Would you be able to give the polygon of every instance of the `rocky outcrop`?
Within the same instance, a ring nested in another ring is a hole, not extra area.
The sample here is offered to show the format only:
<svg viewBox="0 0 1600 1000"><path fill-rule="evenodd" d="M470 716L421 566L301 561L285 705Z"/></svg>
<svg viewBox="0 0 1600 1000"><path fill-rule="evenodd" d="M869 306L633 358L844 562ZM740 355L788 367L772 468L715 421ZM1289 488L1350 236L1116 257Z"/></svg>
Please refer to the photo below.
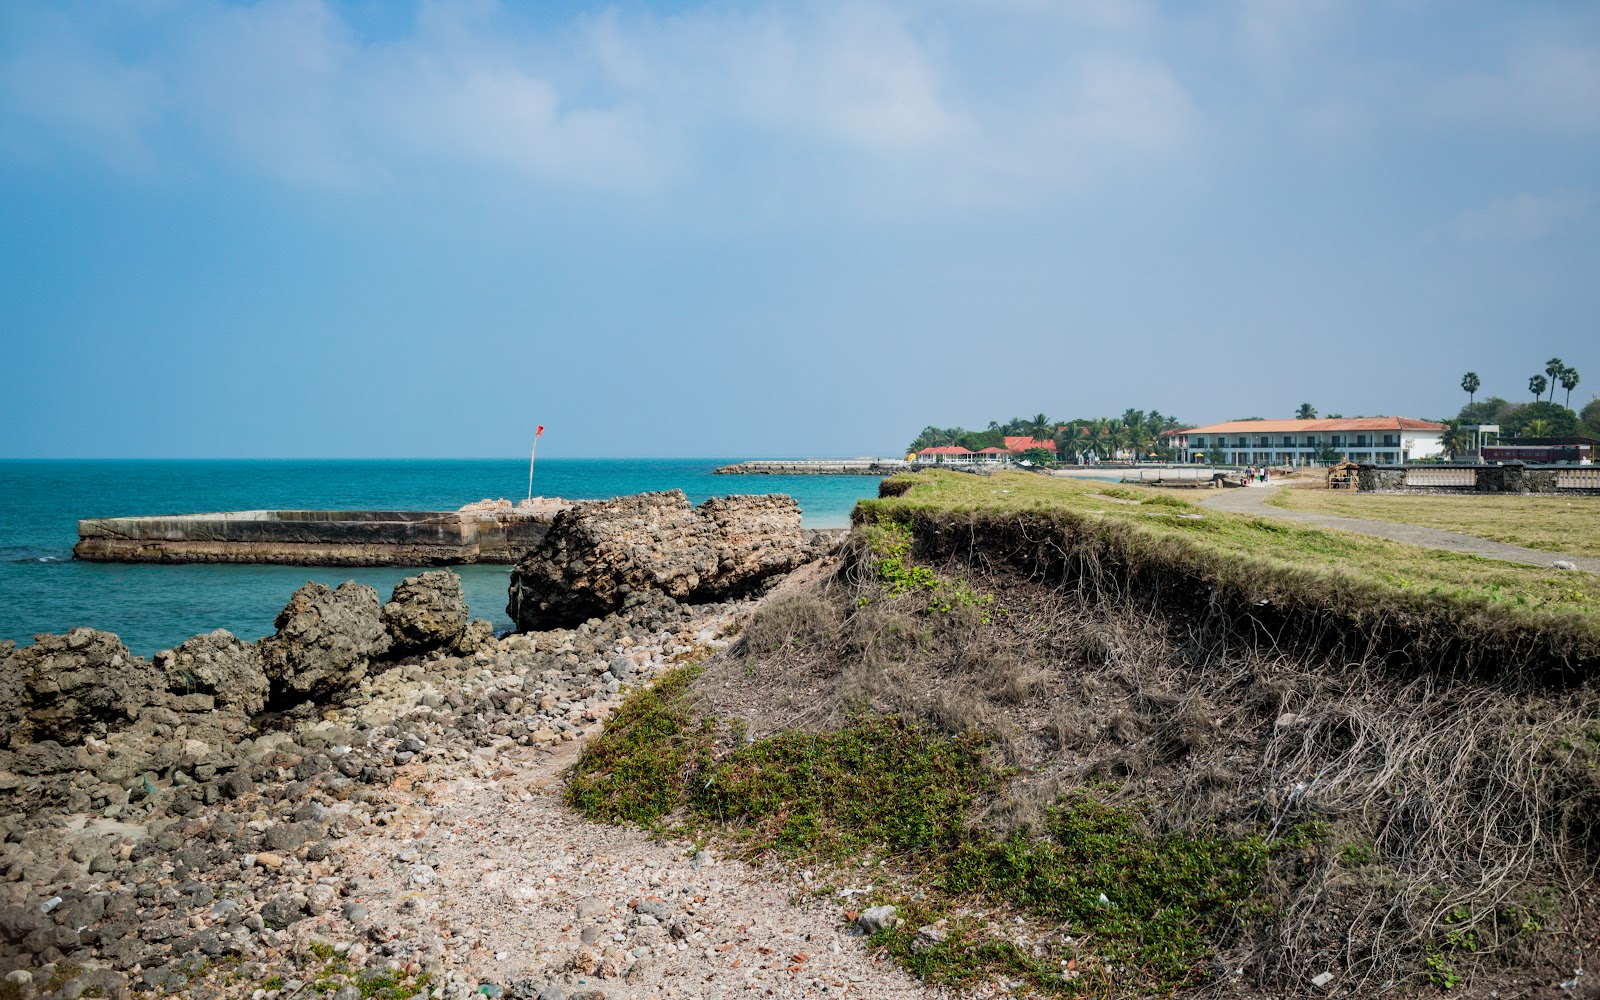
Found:
<svg viewBox="0 0 1600 1000"><path fill-rule="evenodd" d="M698 594L692 601L721 600L748 592L771 576L788 572L807 559L810 541L801 529L801 513L798 503L788 495L739 495L709 498L694 512L708 523L706 538L717 560L710 577L702 579Z"/></svg>
<svg viewBox="0 0 1600 1000"><path fill-rule="evenodd" d="M331 590L323 584L308 583L297 590L275 620L276 634L258 642L266 674L276 695L320 699L353 686L366 675L370 662L386 653L392 641L383 623L378 593L370 587L350 580Z"/></svg>
<svg viewBox="0 0 1600 1000"><path fill-rule="evenodd" d="M212 696L216 707L235 710L251 717L264 709L269 693L269 683L261 653L254 645L241 641L226 630L220 629L210 633L193 637L174 649L156 653L156 666L162 671L168 689L176 695L204 694Z"/></svg>
<svg viewBox="0 0 1600 1000"><path fill-rule="evenodd" d="M750 592L772 575L789 571L808 558L808 545L801 529L799 504L785 495L732 496L710 500L694 509L681 489L579 503L557 515L542 543L519 562L512 576L508 611L520 631L560 627L618 611L652 593L686 604L722 600Z"/></svg>
<svg viewBox="0 0 1600 1000"><path fill-rule="evenodd" d="M75 746L92 737L104 737L108 730L128 724L164 692L163 676L150 662L131 654L115 634L77 627L64 635L42 635L30 646L9 651L0 667L0 696L4 696L4 744L15 747L46 741Z"/></svg>
<svg viewBox="0 0 1600 1000"><path fill-rule="evenodd" d="M382 607L381 619L392 640L390 656L398 658L447 647L453 648L468 629L469 613L459 575L447 570L438 570L407 578L395 587L389 602Z"/></svg>

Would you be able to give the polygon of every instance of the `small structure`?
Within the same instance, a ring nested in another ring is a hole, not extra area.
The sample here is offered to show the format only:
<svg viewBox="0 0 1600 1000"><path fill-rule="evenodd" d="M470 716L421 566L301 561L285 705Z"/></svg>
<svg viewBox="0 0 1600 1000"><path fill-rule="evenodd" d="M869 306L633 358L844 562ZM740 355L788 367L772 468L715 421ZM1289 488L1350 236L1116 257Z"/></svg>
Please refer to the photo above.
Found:
<svg viewBox="0 0 1600 1000"><path fill-rule="evenodd" d="M972 464L974 453L964 447L951 445L953 446L936 446L922 449L916 453L915 463L921 465L932 464Z"/></svg>
<svg viewBox="0 0 1600 1000"><path fill-rule="evenodd" d="M1357 463L1345 461L1329 467L1327 471L1327 487L1332 490L1358 490L1358 477L1359 467Z"/></svg>
<svg viewBox="0 0 1600 1000"><path fill-rule="evenodd" d="M1482 448L1482 458L1489 462L1502 462L1517 461L1536 464L1593 464L1598 440L1583 436L1565 436L1561 437L1527 437L1509 438Z"/></svg>

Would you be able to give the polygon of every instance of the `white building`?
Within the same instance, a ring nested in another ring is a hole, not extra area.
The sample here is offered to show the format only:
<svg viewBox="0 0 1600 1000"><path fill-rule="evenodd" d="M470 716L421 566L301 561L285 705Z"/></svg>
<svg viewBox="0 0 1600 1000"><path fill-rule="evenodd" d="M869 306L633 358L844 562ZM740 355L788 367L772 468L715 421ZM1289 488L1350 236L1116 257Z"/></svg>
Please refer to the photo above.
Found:
<svg viewBox="0 0 1600 1000"><path fill-rule="evenodd" d="M1333 460L1394 464L1443 455L1443 424L1401 417L1300 420L1239 420L1165 433L1170 444L1178 451L1180 461L1228 465L1294 465L1323 464L1330 453Z"/></svg>

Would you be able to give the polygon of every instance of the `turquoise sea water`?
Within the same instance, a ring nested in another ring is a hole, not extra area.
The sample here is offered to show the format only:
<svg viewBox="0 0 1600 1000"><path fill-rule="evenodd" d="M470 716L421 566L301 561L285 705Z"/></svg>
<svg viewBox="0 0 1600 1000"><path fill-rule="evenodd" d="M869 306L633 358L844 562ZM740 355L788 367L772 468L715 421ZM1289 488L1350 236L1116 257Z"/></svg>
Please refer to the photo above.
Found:
<svg viewBox="0 0 1600 1000"><path fill-rule="evenodd" d="M257 509L384 509L449 510L482 498L520 498L527 490L527 464L516 460L148 461L0 461L0 638L29 643L34 634L84 625L118 633L131 651L144 656L220 626L248 640L272 632L272 620L295 588L309 580L333 584L352 578L374 586L385 600L396 581L421 569L362 569L251 565L132 565L78 562L71 558L78 518ZM729 493L789 493L800 502L807 527L843 527L857 498L876 495L877 478L849 476L712 476L712 469L731 460L701 459L647 460L549 459L537 463L534 493L576 499L598 498L677 487L694 502ZM459 566L473 614L510 627L504 610L509 566Z"/></svg>

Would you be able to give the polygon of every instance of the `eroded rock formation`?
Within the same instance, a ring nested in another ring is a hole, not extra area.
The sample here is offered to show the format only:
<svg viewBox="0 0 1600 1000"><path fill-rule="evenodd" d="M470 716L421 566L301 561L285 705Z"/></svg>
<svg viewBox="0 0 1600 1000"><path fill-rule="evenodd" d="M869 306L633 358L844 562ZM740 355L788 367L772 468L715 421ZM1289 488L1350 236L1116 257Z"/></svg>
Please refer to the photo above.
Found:
<svg viewBox="0 0 1600 1000"><path fill-rule="evenodd" d="M6 745L17 746L48 740L71 746L91 737L102 737L110 730L136 719L140 707L152 703L165 686L161 674L151 663L130 653L115 634L77 627L64 635L42 635L30 646L10 651L0 665Z"/></svg>
<svg viewBox="0 0 1600 1000"><path fill-rule="evenodd" d="M163 674L169 691L182 695L198 693L212 696L217 707L234 709L248 716L261 712L267 703L269 683L261 654L255 645L241 641L226 630L219 629L210 633L195 636L173 649L156 653L156 664Z"/></svg>
<svg viewBox="0 0 1600 1000"><path fill-rule="evenodd" d="M393 642L389 654L393 657L402 657L444 647L453 647L468 629L469 612L459 575L446 570L438 570L407 578L395 587L390 601L381 608L381 619Z"/></svg>
<svg viewBox="0 0 1600 1000"><path fill-rule="evenodd" d="M297 590L275 620L276 634L258 642L267 676L275 693L319 699L352 686L365 676L370 662L386 653L392 641L381 618L381 605L375 589L349 580L333 590L318 583L308 583Z"/></svg>
<svg viewBox="0 0 1600 1000"><path fill-rule="evenodd" d="M681 489L579 503L557 515L543 541L517 564L512 576L508 611L520 631L559 627L615 612L652 594L687 603L722 600L748 593L773 575L789 571L809 557L797 502L785 495L729 496L692 507Z"/></svg>

